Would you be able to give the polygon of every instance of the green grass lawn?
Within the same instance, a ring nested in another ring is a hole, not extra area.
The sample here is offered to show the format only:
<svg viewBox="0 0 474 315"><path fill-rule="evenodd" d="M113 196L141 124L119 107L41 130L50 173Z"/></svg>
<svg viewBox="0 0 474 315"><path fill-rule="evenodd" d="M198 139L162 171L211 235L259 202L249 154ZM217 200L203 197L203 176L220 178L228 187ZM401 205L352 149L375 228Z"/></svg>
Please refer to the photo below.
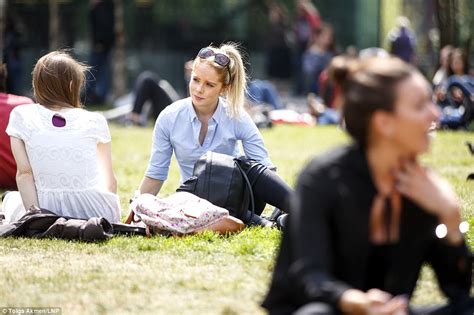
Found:
<svg viewBox="0 0 474 315"><path fill-rule="evenodd" d="M104 243L90 244L57 240L0 239L0 307L11 306L61 307L64 314L258 314L264 311L258 306L266 291L280 237L280 231L256 228L250 228L237 235L222 238L211 233L179 238L154 237L149 239L141 237L117 237ZM262 131L270 155L280 174L290 185L294 187L297 175L311 156L347 141L347 137L336 127L306 127L278 126L272 129ZM460 132L438 132L434 140L431 152L422 158L426 163L445 177L453 184L462 201L463 216L474 226L474 181L465 182L468 172L474 172L474 157L469 155L464 144L466 140L474 141L474 133ZM138 186L148 162L152 128L124 128L111 126L113 141L113 157L114 169L119 182L119 192L125 216L127 212L128 200ZM413 303L438 302L442 300L430 270L425 268L414 296ZM178 185L179 177L176 164L173 160L169 178L160 194L164 196L173 192ZM468 233L468 243L474 249L474 228Z"/></svg>

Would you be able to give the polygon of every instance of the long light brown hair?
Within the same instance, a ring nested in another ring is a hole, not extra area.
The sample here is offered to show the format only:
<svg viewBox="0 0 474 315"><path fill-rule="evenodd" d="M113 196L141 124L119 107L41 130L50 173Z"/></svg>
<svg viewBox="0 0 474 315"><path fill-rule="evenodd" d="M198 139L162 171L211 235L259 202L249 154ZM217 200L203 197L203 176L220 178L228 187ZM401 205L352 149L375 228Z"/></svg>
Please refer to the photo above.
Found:
<svg viewBox="0 0 474 315"><path fill-rule="evenodd" d="M40 58L37 62L32 73L32 81L35 97L37 102L47 107L55 106L64 107L82 107L80 96L81 90L84 86L85 82L85 75L89 67L77 61L67 53L63 51L53 51Z"/></svg>

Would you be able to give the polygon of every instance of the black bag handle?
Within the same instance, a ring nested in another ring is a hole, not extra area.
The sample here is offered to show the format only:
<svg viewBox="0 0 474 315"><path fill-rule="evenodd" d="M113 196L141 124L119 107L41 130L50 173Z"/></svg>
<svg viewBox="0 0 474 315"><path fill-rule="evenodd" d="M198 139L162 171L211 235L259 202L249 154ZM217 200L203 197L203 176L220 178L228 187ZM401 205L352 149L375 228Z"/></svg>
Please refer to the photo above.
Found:
<svg viewBox="0 0 474 315"><path fill-rule="evenodd" d="M249 223L255 214L254 201L254 197L253 193L252 186L245 172L240 165L237 159L234 159L234 163L238 168L246 184L247 185L245 185L247 189L244 189L244 200L241 207L241 213L244 213L244 216L247 216L247 212L246 205L250 204L250 209L251 213L250 218L246 218ZM250 199L250 203L249 204L249 199Z"/></svg>

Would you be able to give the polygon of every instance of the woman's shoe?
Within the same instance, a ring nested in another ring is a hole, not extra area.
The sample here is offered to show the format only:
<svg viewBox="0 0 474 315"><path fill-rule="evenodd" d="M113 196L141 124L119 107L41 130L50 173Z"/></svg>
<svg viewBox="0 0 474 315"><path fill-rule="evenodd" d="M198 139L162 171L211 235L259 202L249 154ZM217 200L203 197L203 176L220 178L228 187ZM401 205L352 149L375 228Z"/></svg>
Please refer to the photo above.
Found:
<svg viewBox="0 0 474 315"><path fill-rule="evenodd" d="M255 214L254 214L247 224L249 226L260 226L266 228L271 228L276 226L275 222L270 221L267 219L262 217Z"/></svg>
<svg viewBox="0 0 474 315"><path fill-rule="evenodd" d="M282 230L286 227L288 220L288 214L285 213L285 214L280 215L276 220L276 227L281 230Z"/></svg>
<svg viewBox="0 0 474 315"><path fill-rule="evenodd" d="M284 213L283 211L278 208L275 207L272 213L269 217L266 218L271 221L276 221L278 217Z"/></svg>

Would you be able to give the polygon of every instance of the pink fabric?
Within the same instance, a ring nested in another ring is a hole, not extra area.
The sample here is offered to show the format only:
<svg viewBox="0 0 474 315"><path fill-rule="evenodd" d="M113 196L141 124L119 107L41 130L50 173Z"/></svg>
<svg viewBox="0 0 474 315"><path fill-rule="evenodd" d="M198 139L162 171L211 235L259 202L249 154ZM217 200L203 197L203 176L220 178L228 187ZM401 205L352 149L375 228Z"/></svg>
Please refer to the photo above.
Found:
<svg viewBox="0 0 474 315"><path fill-rule="evenodd" d="M217 222L229 214L227 210L214 205L208 201L186 192L177 192L166 198L161 199L149 194L143 194L136 198L131 204L131 208L143 223L154 229L179 234L189 234L203 229L212 224Z"/></svg>
<svg viewBox="0 0 474 315"><path fill-rule="evenodd" d="M10 94L0 93L0 188L9 189L16 189L16 182L15 178L16 172L16 164L11 151L10 138L5 131L8 124L10 113L14 107L24 104L29 104L34 102L29 98Z"/></svg>

